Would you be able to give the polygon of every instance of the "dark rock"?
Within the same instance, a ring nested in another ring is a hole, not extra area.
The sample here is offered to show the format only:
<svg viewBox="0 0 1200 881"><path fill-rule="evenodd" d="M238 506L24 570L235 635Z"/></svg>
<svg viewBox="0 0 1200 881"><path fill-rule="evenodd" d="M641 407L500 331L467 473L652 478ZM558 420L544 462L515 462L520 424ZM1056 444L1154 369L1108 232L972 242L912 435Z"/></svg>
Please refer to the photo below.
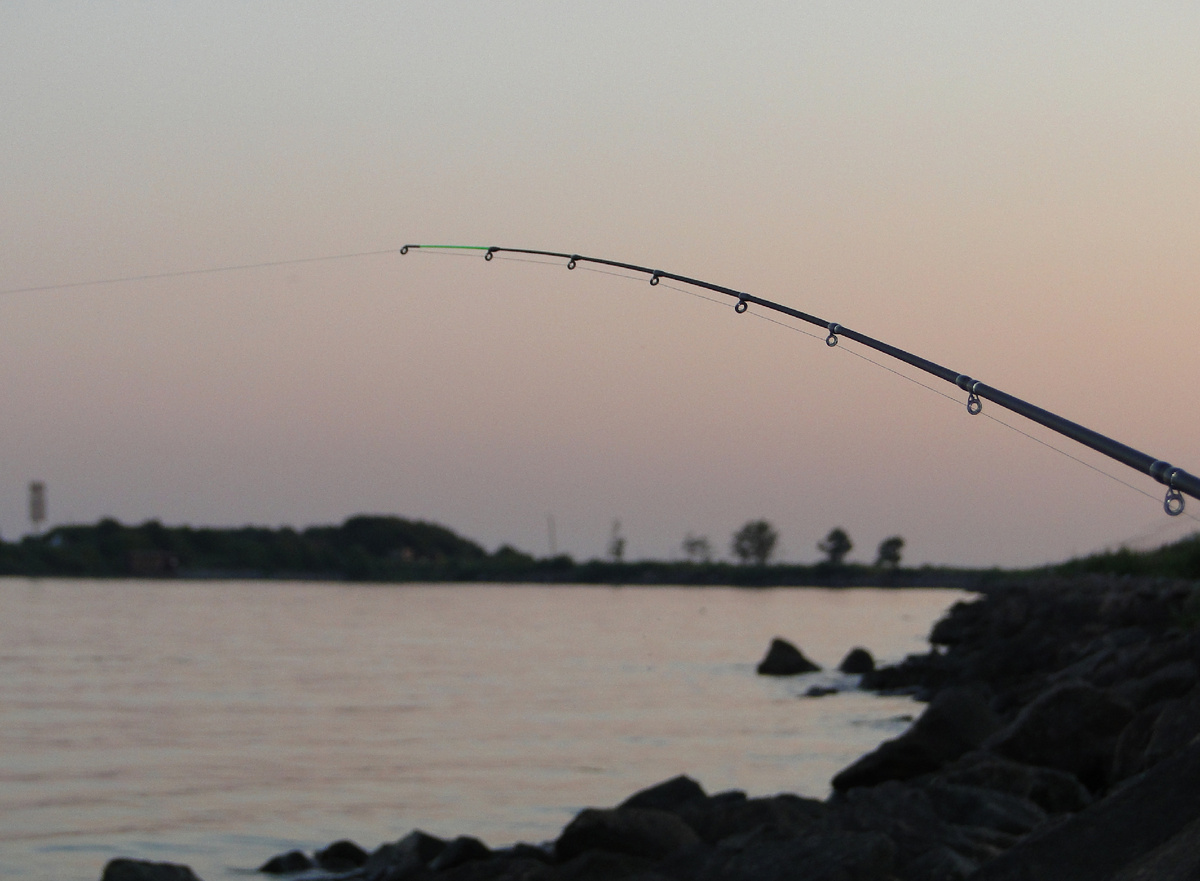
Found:
<svg viewBox="0 0 1200 881"><path fill-rule="evenodd" d="M977 747L998 728L998 720L987 704L972 689L952 688L940 692L909 730L898 738L886 742L835 776L831 784L838 790L872 785L889 780L904 780L936 770L948 762Z"/></svg>
<svg viewBox="0 0 1200 881"><path fill-rule="evenodd" d="M101 881L201 881L187 865L159 862L153 862L123 858L118 858L109 861L104 868Z"/></svg>
<svg viewBox="0 0 1200 881"><path fill-rule="evenodd" d="M1179 881L1197 878L1196 867L1200 865L1200 743L1194 743L1078 814L1045 831L1030 836L981 869L975 877L979 881L1024 881L1043 878L1058 881L1128 881L1139 879Z"/></svg>
<svg viewBox="0 0 1200 881"><path fill-rule="evenodd" d="M637 792L619 805L620 808L651 808L676 812L685 805L706 801L707 796L700 784L691 778L684 775L680 775Z"/></svg>
<svg viewBox="0 0 1200 881"><path fill-rule="evenodd" d="M938 846L928 851L907 864L903 877L922 881L962 881L972 875L979 867L978 863L947 847Z"/></svg>
<svg viewBox="0 0 1200 881"><path fill-rule="evenodd" d="M428 866L446 847L445 841L420 830L415 830L396 842L382 845L371 854L362 869L363 877L369 881L395 881L418 876L426 871Z"/></svg>
<svg viewBox="0 0 1200 881"><path fill-rule="evenodd" d="M848 674L863 674L871 672L875 669L875 661L870 652L863 648L857 647L850 651L838 666L839 671Z"/></svg>
<svg viewBox="0 0 1200 881"><path fill-rule="evenodd" d="M281 874L292 873L312 868L315 864L306 854L298 850L294 850L275 856L259 867L258 872L269 874Z"/></svg>
<svg viewBox="0 0 1200 881"><path fill-rule="evenodd" d="M434 871L443 871L469 862L487 859L493 853L483 842L476 838L468 836L459 836L448 843L429 863L429 868Z"/></svg>
<svg viewBox="0 0 1200 881"><path fill-rule="evenodd" d="M489 859L468 862L427 877L441 881L555 881L556 877L554 870L543 860L530 858L494 857Z"/></svg>
<svg viewBox="0 0 1200 881"><path fill-rule="evenodd" d="M602 850L653 860L662 859L682 847L700 841L696 832L675 813L659 809L628 807L611 809L586 809L574 818L554 844L557 860L565 862L587 851Z"/></svg>
<svg viewBox="0 0 1200 881"><path fill-rule="evenodd" d="M926 792L918 786L890 781L873 787L856 788L844 793L836 793L829 801L834 826L848 831L877 832L887 835L896 845L897 874L905 878L904 867L935 848L948 847L975 862L981 863L1001 852L990 841L945 821L939 816Z"/></svg>
<svg viewBox="0 0 1200 881"><path fill-rule="evenodd" d="M626 853L607 851L588 851L575 856L560 866L554 877L556 881L616 881L628 879L647 879L656 877L653 873L654 866L651 860Z"/></svg>
<svg viewBox="0 0 1200 881"><path fill-rule="evenodd" d="M546 863L553 862L553 854L544 847L521 842L502 850L492 851L497 855L503 855L515 859L531 859Z"/></svg>
<svg viewBox="0 0 1200 881"><path fill-rule="evenodd" d="M1087 788L1071 774L1055 769L1027 765L984 751L971 751L937 772L937 779L947 783L981 787L1012 794L1028 799L1050 815L1077 812L1092 803L1093 797Z"/></svg>
<svg viewBox="0 0 1200 881"><path fill-rule="evenodd" d="M1139 711L1122 731L1116 743L1110 774L1110 784L1114 785L1145 769L1146 765L1146 752L1154 732L1155 726L1164 709L1164 704L1156 704Z"/></svg>
<svg viewBox="0 0 1200 881"><path fill-rule="evenodd" d="M800 877L808 881L882 881L890 876L895 857L895 845L887 836L877 833L861 833L832 830L818 834L783 836L767 831L761 831L715 846L701 845L684 849L658 866L658 871L677 881L791 881Z"/></svg>
<svg viewBox="0 0 1200 881"><path fill-rule="evenodd" d="M329 872L344 872L365 865L369 856L365 851L354 842L347 840L339 840L314 854L314 860L317 866Z"/></svg>
<svg viewBox="0 0 1200 881"><path fill-rule="evenodd" d="M838 689L834 687L816 686L812 686L805 691L804 696L811 698L823 697L839 693Z"/></svg>
<svg viewBox="0 0 1200 881"><path fill-rule="evenodd" d="M1166 702L1156 721L1144 754L1142 767L1149 768L1168 757L1177 753L1194 740L1200 733L1200 688L1196 688L1185 698Z"/></svg>
<svg viewBox="0 0 1200 881"><path fill-rule="evenodd" d="M1187 694L1197 683L1197 666L1192 660L1182 660L1169 664L1142 678L1123 681L1113 687L1112 692L1115 698L1135 709L1141 709L1165 700L1177 698Z"/></svg>
<svg viewBox="0 0 1200 881"><path fill-rule="evenodd" d="M706 802L703 807L690 810L682 816L704 841L711 844L759 830L767 830L783 836L797 835L817 826L827 814L827 807L819 801L790 794L782 794L771 797L748 799L738 792L741 798L716 796Z"/></svg>
<svg viewBox="0 0 1200 881"><path fill-rule="evenodd" d="M987 788L951 783L936 779L923 787L935 811L945 821L962 826L981 827L1015 835L1027 834L1047 820L1047 813L1030 800L1014 794Z"/></svg>
<svg viewBox="0 0 1200 881"><path fill-rule="evenodd" d="M787 676L819 671L821 668L805 657L800 650L790 643L780 638L774 638L771 643L768 652L757 668L757 673L761 675L780 676Z"/></svg>
<svg viewBox="0 0 1200 881"><path fill-rule="evenodd" d="M1112 699L1106 693L1082 680L1055 685L1040 695L1020 712L1012 723L988 739L985 748L1022 762L1056 768L1072 773L1093 791L1100 791L1108 781L1119 735L1134 715L1127 706Z"/></svg>

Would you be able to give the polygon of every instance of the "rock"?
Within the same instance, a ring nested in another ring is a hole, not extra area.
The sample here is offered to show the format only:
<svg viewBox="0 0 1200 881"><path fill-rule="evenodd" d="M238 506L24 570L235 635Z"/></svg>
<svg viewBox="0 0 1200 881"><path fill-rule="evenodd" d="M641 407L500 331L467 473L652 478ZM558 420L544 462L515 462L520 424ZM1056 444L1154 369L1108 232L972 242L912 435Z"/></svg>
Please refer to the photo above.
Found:
<svg viewBox="0 0 1200 881"><path fill-rule="evenodd" d="M940 692L908 731L896 739L886 742L835 776L831 784L838 790L846 790L859 786L867 786L890 780L904 780L934 771L979 745L999 727L999 722L986 703L972 689L952 688Z"/></svg>
<svg viewBox="0 0 1200 881"><path fill-rule="evenodd" d="M985 748L1018 761L1060 769L1073 774L1093 791L1100 791L1108 781L1119 735L1134 715L1126 705L1116 702L1100 689L1079 680L1053 686L1022 709L1012 723L988 739Z"/></svg>
<svg viewBox="0 0 1200 881"><path fill-rule="evenodd" d="M928 851L905 866L905 877L922 881L961 881L970 877L979 867L978 863L947 847L938 846Z"/></svg>
<svg viewBox="0 0 1200 881"><path fill-rule="evenodd" d="M962 826L981 827L1019 836L1030 832L1048 819L1047 813L1032 801L1021 796L988 788L952 783L939 779L935 779L923 787L936 813L945 821Z"/></svg>
<svg viewBox="0 0 1200 881"><path fill-rule="evenodd" d="M658 872L678 881L791 881L798 878L810 881L883 881L889 877L894 864L896 846L885 834L833 831L796 836L781 836L769 831L760 831L717 846L697 846L683 850L659 865Z"/></svg>
<svg viewBox="0 0 1200 881"><path fill-rule="evenodd" d="M446 847L445 841L420 830L415 830L396 842L382 845L371 854L362 868L363 877L369 881L397 881L423 872L428 866Z"/></svg>
<svg viewBox="0 0 1200 881"><path fill-rule="evenodd" d="M317 866L329 872L344 872L365 865L369 856L365 851L354 842L347 840L339 840L314 854L314 860Z"/></svg>
<svg viewBox="0 0 1200 881"><path fill-rule="evenodd" d="M814 698L832 695L838 693L838 689L834 687L816 686L812 686L804 692L804 697Z"/></svg>
<svg viewBox="0 0 1200 881"><path fill-rule="evenodd" d="M758 830L767 830L782 836L797 835L816 827L827 814L827 807L821 802L790 794L782 794L771 797L748 799L740 792L711 797L701 808L695 807L683 816L704 842L713 844Z"/></svg>
<svg viewBox="0 0 1200 881"><path fill-rule="evenodd" d="M1032 835L987 865L973 878L979 881L1024 881L1035 878L1062 881L1130 881L1147 878L1156 881L1183 881L1196 878L1200 860L1200 743L1193 743L1180 753L1133 780L1084 811L1039 834Z"/></svg>
<svg viewBox="0 0 1200 881"><path fill-rule="evenodd" d="M1200 733L1200 688L1196 688L1185 698L1166 702L1156 720L1145 750L1141 767L1149 768L1166 758L1177 753L1194 740Z"/></svg>
<svg viewBox="0 0 1200 881"><path fill-rule="evenodd" d="M542 860L530 858L493 857L486 860L472 861L425 877L430 879L435 878L439 881L559 881L559 876L555 874L554 870ZM352 877L343 876L336 881L355 881Z"/></svg>
<svg viewBox="0 0 1200 881"><path fill-rule="evenodd" d="M800 650L790 643L780 638L774 638L771 643L767 654L757 667L757 673L761 675L780 676L787 676L819 671L821 668L805 657Z"/></svg>
<svg viewBox="0 0 1200 881"><path fill-rule="evenodd" d="M838 666L838 670L843 673L856 675L868 673L874 671L875 667L874 657L865 648L857 647L850 651Z"/></svg>
<svg viewBox="0 0 1200 881"><path fill-rule="evenodd" d="M943 820L935 810L930 798L920 787L895 781L890 781L877 786L856 788L844 793L836 793L830 800L831 826L848 831L882 833L892 840L896 847L897 876L908 877L904 869L908 864L937 848L946 847L979 864L1000 852L987 841Z"/></svg>
<svg viewBox="0 0 1200 881"><path fill-rule="evenodd" d="M488 859L491 855L491 851L483 842L476 838L468 836L459 836L448 843L429 863L429 868L434 871L441 871L453 868L469 862Z"/></svg>
<svg viewBox="0 0 1200 881"><path fill-rule="evenodd" d="M708 797L698 782L684 775L683 774L637 792L620 804L618 808L652 808L676 812L685 805L704 802Z"/></svg>
<svg viewBox="0 0 1200 881"><path fill-rule="evenodd" d="M1197 666L1192 660L1181 660L1167 665L1144 677L1121 682L1111 689L1115 698L1135 709L1141 709L1165 700L1177 698L1187 694L1197 683Z"/></svg>
<svg viewBox="0 0 1200 881"><path fill-rule="evenodd" d="M653 860L661 859L687 845L699 842L698 834L675 813L653 808L626 807L611 809L585 809L565 828L555 844L555 853L558 860L565 862L585 852L600 850Z"/></svg>
<svg viewBox="0 0 1200 881"><path fill-rule="evenodd" d="M953 784L982 787L1019 796L1029 800L1051 815L1078 812L1093 802L1092 794L1073 775L1060 770L1027 765L984 751L971 751L937 772L936 779Z"/></svg>
<svg viewBox="0 0 1200 881"><path fill-rule="evenodd" d="M1137 713L1122 731L1115 746L1109 781L1111 785L1115 785L1146 768L1146 752L1154 732L1155 726L1164 709L1164 704L1159 703L1146 708Z"/></svg>
<svg viewBox="0 0 1200 881"><path fill-rule="evenodd" d="M312 868L315 864L306 854L298 850L293 850L286 853L275 856L259 867L258 872L269 874L281 874L292 873Z"/></svg>
<svg viewBox="0 0 1200 881"><path fill-rule="evenodd" d="M588 851L578 855L563 864L553 876L556 881L614 881L618 879L645 881L666 881L665 877L653 872L653 861L627 854L607 851Z"/></svg>
<svg viewBox="0 0 1200 881"><path fill-rule="evenodd" d="M103 871L101 881L201 881L187 865L160 862L154 862L123 858L109 860Z"/></svg>

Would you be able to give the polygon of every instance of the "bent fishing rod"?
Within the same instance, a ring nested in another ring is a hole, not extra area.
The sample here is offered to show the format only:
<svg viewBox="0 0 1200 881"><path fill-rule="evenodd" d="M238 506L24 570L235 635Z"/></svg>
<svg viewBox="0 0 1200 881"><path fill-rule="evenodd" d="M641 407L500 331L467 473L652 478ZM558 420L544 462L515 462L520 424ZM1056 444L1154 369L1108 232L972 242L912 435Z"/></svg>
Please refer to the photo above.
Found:
<svg viewBox="0 0 1200 881"><path fill-rule="evenodd" d="M1168 515L1176 516L1184 512L1184 494L1200 500L1200 479L1184 470L963 374L841 325L766 299L709 282L665 271L613 260L542 250L499 247L407 244L400 249L402 256L414 249L427 249L483 252L484 261L491 261L496 254L514 254L564 259L568 271L583 263L622 269L649 276L649 285L656 286L664 278L734 298L734 312L744 314L751 303L827 330L826 344L832 348L844 337L948 382L967 392L966 410L972 415L981 414L984 400L990 401L1147 475L1167 487L1163 507Z"/></svg>

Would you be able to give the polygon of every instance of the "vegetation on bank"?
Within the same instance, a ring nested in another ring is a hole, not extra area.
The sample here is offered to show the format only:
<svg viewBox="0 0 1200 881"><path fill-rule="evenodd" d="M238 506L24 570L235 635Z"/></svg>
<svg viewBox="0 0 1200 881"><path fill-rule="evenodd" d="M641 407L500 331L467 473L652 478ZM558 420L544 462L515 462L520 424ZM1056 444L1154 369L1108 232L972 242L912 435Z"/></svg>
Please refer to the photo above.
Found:
<svg viewBox="0 0 1200 881"><path fill-rule="evenodd" d="M773 586L933 586L979 588L1011 575L1106 573L1125 575L1155 575L1200 580L1200 533L1150 552L1122 550L1089 556L1045 569L1020 573L943 567L906 568L899 565L903 539L897 536L883 541L873 565L845 562L851 541L842 529L835 529L818 545L827 558L816 564L770 563L776 533L765 521L751 521L734 536L735 563L711 560L708 541L688 535L683 547L689 558L678 561L626 561L616 552L607 560L577 561L566 555L539 558L505 545L491 554L478 544L436 524L390 516L354 516L338 526L317 526L304 529L255 527L225 528L170 527L153 520L133 527L108 518L96 524L63 526L10 543L0 541L0 575L59 577L114 577L257 578L391 582L450 581L621 584Z"/></svg>
<svg viewBox="0 0 1200 881"><path fill-rule="evenodd" d="M1104 552L1072 560L1055 568L1060 574L1103 573L1136 576L1160 576L1193 580L1200 580L1200 531L1176 542L1148 551L1134 551L1127 548Z"/></svg>

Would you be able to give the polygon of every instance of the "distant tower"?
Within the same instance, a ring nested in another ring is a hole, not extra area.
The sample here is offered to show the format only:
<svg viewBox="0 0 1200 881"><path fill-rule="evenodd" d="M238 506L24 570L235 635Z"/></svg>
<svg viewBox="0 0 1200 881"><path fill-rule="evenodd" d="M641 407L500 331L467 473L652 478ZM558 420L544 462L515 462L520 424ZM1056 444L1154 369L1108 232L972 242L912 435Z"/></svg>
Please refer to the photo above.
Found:
<svg viewBox="0 0 1200 881"><path fill-rule="evenodd" d="M35 534L40 534L41 524L46 520L46 487L43 481L32 481L29 486L29 514Z"/></svg>

